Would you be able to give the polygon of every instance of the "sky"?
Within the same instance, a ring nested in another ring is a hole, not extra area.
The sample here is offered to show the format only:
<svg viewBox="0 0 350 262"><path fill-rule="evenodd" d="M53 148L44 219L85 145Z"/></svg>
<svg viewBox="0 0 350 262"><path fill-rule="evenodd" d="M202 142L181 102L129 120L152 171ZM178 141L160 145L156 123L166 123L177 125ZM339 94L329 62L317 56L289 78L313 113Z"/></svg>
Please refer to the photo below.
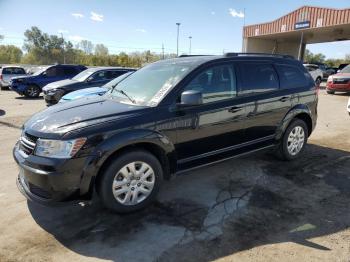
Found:
<svg viewBox="0 0 350 262"><path fill-rule="evenodd" d="M12 44L23 47L24 31L32 26L37 26L44 32L51 34L62 34L64 38L76 43L83 39L89 40L95 44L102 43L108 47L110 53L116 53L122 51L128 52L150 50L161 54L163 43L165 53L176 53L177 22L181 23L179 38L179 53L189 53L190 35L192 38L192 54L221 54L225 52L240 52L242 47L242 26L247 25L272 21L304 5L337 8L350 8L350 0L339 0L335 1L323 0L316 1L288 0L215 0L178 0L174 1L160 0L60 0L0 0L0 35L5 35L2 44ZM316 44L306 46L313 52L325 54L327 58L341 58L350 53L350 41Z"/></svg>

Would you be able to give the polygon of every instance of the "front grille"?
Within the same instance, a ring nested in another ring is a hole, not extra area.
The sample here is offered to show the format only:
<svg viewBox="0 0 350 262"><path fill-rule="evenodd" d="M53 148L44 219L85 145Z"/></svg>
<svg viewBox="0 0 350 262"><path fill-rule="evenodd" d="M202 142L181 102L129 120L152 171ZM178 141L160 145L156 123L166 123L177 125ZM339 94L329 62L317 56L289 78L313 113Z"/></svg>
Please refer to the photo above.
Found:
<svg viewBox="0 0 350 262"><path fill-rule="evenodd" d="M35 148L36 142L38 138L34 136L30 135L26 133L23 133L20 139L20 142L19 149L23 151L26 155L30 155L33 154Z"/></svg>
<svg viewBox="0 0 350 262"><path fill-rule="evenodd" d="M33 184L29 182L28 181L28 185L30 192L42 198L49 199L53 198L52 197L51 193Z"/></svg>
<svg viewBox="0 0 350 262"><path fill-rule="evenodd" d="M350 80L350 79L335 79L333 80L334 84L347 84Z"/></svg>

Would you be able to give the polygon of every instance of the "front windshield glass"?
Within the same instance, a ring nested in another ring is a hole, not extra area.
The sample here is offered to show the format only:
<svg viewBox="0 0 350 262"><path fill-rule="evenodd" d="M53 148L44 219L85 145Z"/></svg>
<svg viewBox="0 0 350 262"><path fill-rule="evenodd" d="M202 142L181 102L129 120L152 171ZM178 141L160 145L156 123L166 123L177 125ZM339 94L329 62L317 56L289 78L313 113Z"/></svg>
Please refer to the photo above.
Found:
<svg viewBox="0 0 350 262"><path fill-rule="evenodd" d="M341 73L350 73L350 65L349 65L345 67L341 70Z"/></svg>
<svg viewBox="0 0 350 262"><path fill-rule="evenodd" d="M35 76L39 75L46 71L49 67L46 67L42 68L33 73L32 75Z"/></svg>
<svg viewBox="0 0 350 262"><path fill-rule="evenodd" d="M71 79L81 82L85 81L88 77L92 75L96 70L92 69L87 69L78 74L74 77Z"/></svg>
<svg viewBox="0 0 350 262"><path fill-rule="evenodd" d="M113 87L127 77L133 73L134 72L128 72L115 78L109 82L104 85L103 87L107 88L111 88Z"/></svg>
<svg viewBox="0 0 350 262"><path fill-rule="evenodd" d="M131 75L118 84L109 94L111 97L120 99L120 102L131 103L130 99L129 99L119 91L121 90L131 98L134 100L134 104L149 106L156 106L171 89L174 86L191 70L191 64L170 62L168 63L161 62L151 64L142 68Z"/></svg>

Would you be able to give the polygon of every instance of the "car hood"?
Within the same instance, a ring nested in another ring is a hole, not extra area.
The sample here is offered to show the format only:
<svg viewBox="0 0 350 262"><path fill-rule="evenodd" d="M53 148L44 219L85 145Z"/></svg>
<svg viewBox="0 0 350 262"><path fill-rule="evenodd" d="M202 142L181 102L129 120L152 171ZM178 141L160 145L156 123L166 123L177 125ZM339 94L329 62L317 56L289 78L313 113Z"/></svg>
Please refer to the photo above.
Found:
<svg viewBox="0 0 350 262"><path fill-rule="evenodd" d="M145 113L146 107L120 103L115 100L113 100L103 97L98 96L96 97L84 98L75 100L69 103L58 104L48 108L36 114L25 123L24 129L35 136L51 137L58 134L61 135L74 130L111 121L119 120L131 117Z"/></svg>
<svg viewBox="0 0 350 262"><path fill-rule="evenodd" d="M47 84L43 89L44 91L48 91L54 89L66 87L71 86L78 85L82 83L76 80L70 79L66 79L64 80L57 81Z"/></svg>
<svg viewBox="0 0 350 262"><path fill-rule="evenodd" d="M74 100L82 97L96 95L102 94L106 93L109 89L108 88L100 87L93 87L91 88L87 88L72 92L62 97L62 100Z"/></svg>
<svg viewBox="0 0 350 262"><path fill-rule="evenodd" d="M350 78L350 73L338 73L334 75L331 76L334 78Z"/></svg>

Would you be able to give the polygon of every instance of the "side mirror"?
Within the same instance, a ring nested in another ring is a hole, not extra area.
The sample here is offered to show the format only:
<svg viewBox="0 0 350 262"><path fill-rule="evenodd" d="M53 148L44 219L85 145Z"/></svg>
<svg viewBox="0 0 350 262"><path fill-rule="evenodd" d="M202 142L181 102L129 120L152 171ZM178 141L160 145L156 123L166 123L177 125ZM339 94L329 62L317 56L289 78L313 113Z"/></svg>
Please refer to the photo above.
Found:
<svg viewBox="0 0 350 262"><path fill-rule="evenodd" d="M94 79L92 77L88 77L90 78L87 78L86 82L90 82Z"/></svg>
<svg viewBox="0 0 350 262"><path fill-rule="evenodd" d="M192 106L201 105L203 102L203 96L201 92L200 91L192 90L187 90L189 91L184 91L181 95L181 101L180 105L183 106Z"/></svg>

